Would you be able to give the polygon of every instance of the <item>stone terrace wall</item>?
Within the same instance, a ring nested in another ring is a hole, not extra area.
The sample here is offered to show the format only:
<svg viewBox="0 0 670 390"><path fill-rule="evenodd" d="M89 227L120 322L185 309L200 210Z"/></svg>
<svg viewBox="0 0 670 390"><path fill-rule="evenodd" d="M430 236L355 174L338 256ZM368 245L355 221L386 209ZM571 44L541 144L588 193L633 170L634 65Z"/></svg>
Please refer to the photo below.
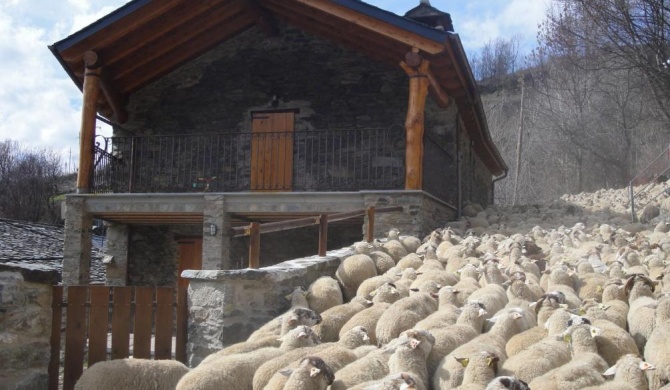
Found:
<svg viewBox="0 0 670 390"><path fill-rule="evenodd" d="M187 352L189 366L195 367L208 355L234 343L245 340L253 331L290 308L290 302L284 297L291 293L296 286L308 286L319 277L326 275L333 276L342 259L353 254L348 248L329 252L327 257L316 256L284 262L268 268L221 271L207 270L200 271L188 270L183 272L182 276L190 281L188 292L189 319Z"/></svg>
<svg viewBox="0 0 670 390"><path fill-rule="evenodd" d="M0 390L29 389L46 389L48 384L48 369L50 353L51 311L52 285L57 284L59 280L58 272L37 266L11 266L0 263Z"/></svg>

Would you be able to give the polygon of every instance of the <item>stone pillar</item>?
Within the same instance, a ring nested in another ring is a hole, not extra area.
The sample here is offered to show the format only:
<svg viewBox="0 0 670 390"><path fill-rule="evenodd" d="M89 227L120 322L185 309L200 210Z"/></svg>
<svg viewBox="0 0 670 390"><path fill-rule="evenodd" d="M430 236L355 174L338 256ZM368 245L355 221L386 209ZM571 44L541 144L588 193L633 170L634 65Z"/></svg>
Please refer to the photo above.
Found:
<svg viewBox="0 0 670 390"><path fill-rule="evenodd" d="M87 213L85 209L85 198L78 196L67 196L65 202L65 210L64 214L65 224L63 259L62 281L63 285L88 285L90 282L90 272L92 241L92 226L93 220L91 214Z"/></svg>
<svg viewBox="0 0 670 390"><path fill-rule="evenodd" d="M120 224L112 223L107 226L106 240L105 245L105 256L103 260L106 265L106 284L112 286L126 286L128 283L128 253L129 231L129 226L125 224Z"/></svg>
<svg viewBox="0 0 670 390"><path fill-rule="evenodd" d="M223 270L233 268L233 262L231 258L231 238L227 234L227 230L230 226L230 214L226 212L225 207L224 195L206 195L205 200L203 224L203 232L202 265L202 270Z"/></svg>

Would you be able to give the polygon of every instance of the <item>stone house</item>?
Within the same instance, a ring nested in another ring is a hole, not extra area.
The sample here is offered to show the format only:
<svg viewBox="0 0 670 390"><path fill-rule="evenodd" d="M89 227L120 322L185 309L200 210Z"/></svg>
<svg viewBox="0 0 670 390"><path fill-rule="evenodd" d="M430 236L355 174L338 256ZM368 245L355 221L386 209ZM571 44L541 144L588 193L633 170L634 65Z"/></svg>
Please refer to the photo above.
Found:
<svg viewBox="0 0 670 390"><path fill-rule="evenodd" d="M456 217L465 202L489 203L492 198L494 177L504 177L508 169L491 140L478 91L459 37L454 33L450 15L423 3L401 16L356 0L300 0L164 1L134 0L94 23L49 47L83 95L78 193L67 196L64 217L66 222L64 284L88 284L92 218L107 221L107 283L114 285L172 285L182 269L197 268L216 270L239 268L245 262L247 241L226 234L233 226L390 205L402 205L404 211L380 216L376 224L379 233L396 226L405 234L422 235ZM262 265L314 253L314 230L305 229L262 236ZM365 220L361 219L331 226L329 247L340 247L360 239ZM95 136L96 119L112 125L113 137L107 139Z"/></svg>

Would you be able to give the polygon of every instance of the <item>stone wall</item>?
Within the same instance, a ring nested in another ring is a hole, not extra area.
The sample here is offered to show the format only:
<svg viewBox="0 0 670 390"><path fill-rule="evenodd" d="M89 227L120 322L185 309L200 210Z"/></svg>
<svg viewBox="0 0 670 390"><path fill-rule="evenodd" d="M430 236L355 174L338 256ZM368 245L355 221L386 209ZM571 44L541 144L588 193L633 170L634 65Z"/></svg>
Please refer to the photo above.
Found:
<svg viewBox="0 0 670 390"><path fill-rule="evenodd" d="M183 277L189 279L188 297L189 317L187 350L189 366L195 367L208 355L219 350L228 345L244 340L256 329L270 320L280 315L290 308L290 302L284 297L291 293L296 286L306 287L319 277L334 274L342 259L352 254L348 248L336 251L329 252L327 257L312 257L289 261L268 268L221 271L184 271Z"/></svg>
<svg viewBox="0 0 670 390"><path fill-rule="evenodd" d="M0 264L0 390L26 389L46 389L48 384L48 369L50 354L51 310L52 285L57 284L60 278L57 271L42 268L38 266L9 266Z"/></svg>

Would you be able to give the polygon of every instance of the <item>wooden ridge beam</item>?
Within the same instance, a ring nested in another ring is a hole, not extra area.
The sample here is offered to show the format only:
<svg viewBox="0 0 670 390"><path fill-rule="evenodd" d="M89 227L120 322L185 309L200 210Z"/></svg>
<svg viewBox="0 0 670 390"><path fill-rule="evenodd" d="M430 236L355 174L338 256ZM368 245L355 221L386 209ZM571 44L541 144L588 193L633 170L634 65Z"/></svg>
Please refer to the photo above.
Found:
<svg viewBox="0 0 670 390"><path fill-rule="evenodd" d="M422 37L410 32L347 8L333 3L327 0L294 0L295 3L302 4L329 14L341 19L346 23L351 23L380 34L386 37L403 43L411 47L419 48L420 50L433 55L444 51L444 45Z"/></svg>
<svg viewBox="0 0 670 390"><path fill-rule="evenodd" d="M266 9L259 5L258 0L245 0L246 9L251 16L255 21L257 26L268 36L274 36L278 35L279 31L275 20L271 13Z"/></svg>

